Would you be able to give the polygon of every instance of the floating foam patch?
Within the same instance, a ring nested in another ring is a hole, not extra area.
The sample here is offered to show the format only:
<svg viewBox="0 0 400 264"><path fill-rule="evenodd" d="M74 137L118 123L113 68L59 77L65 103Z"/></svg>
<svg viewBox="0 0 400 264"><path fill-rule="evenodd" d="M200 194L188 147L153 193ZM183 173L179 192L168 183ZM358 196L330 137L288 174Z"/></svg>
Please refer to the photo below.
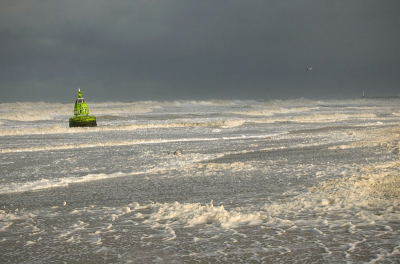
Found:
<svg viewBox="0 0 400 264"><path fill-rule="evenodd" d="M152 211L150 217L146 222L151 223L163 221L169 221L170 226L171 225L179 224L187 227L204 224L218 226L225 228L231 228L239 226L243 224L259 224L268 217L259 212L251 213L244 213L237 211L229 211L224 208L224 206L214 206L212 201L210 204L202 205L198 203L188 203L182 204L178 202L167 203L161 204L157 203L149 206Z"/></svg>

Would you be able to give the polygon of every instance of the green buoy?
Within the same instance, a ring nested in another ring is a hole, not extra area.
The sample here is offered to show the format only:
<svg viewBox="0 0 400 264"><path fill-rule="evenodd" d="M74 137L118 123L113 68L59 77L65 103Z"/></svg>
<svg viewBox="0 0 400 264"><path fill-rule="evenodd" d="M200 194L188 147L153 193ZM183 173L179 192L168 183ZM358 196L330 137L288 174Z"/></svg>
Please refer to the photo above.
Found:
<svg viewBox="0 0 400 264"><path fill-rule="evenodd" d="M93 115L89 115L89 109L86 102L84 98L82 98L82 93L78 87L78 97L76 100L74 108L74 117L70 118L69 121L69 127L93 127L97 126L96 119L97 118Z"/></svg>

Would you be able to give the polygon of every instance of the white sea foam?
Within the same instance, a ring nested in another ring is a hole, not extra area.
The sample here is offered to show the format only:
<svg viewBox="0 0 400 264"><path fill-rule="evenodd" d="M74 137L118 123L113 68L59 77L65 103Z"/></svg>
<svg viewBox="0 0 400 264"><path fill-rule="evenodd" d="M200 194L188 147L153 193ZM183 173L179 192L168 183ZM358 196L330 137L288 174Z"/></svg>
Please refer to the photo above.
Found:
<svg viewBox="0 0 400 264"><path fill-rule="evenodd" d="M113 116L112 106L125 117L110 121L108 126L87 129L56 126L48 127L49 122L5 123L4 141L14 148L3 149L1 165L8 174L0 186L4 206L0 212L0 242L7 255L20 262L26 262L25 255L32 262L54 261L90 261L151 263L158 262L289 263L295 261L328 263L333 262L380 262L395 263L400 255L399 224L400 220L399 145L398 117L392 113L397 111L396 107L370 107L366 101L356 101L354 107L347 107L348 102L332 102L342 107L331 107L329 102L292 100L268 102L147 102L141 104L154 112L138 120L131 115L126 104L96 104L92 109ZM105 151L119 160L115 163L109 159L105 173L91 172L91 164L79 164L79 171L86 171L84 176L72 175L67 168L76 161L70 154L83 153L88 154ZM86 133L103 132L83 135L81 143L73 144L63 133ZM194 149L179 156L164 153L181 145ZM132 184L121 189L117 177L131 177ZM129 140L128 135L137 133L143 138L147 131L153 139ZM32 135L37 134L55 134L44 141L41 136L12 137L15 135ZM72 184L90 182L87 193ZM140 146L136 148L102 148L110 146ZM36 159L36 155L46 161L36 165ZM117 133L117 131L140 130L134 133ZM17 254L10 245L20 245ZM75 149L54 154L53 150ZM17 209L12 202L24 205ZM179 117L185 111L183 119L168 119ZM18 155L11 153L37 151ZM50 260L48 252L56 252ZM336 122L341 122L339 129L335 129ZM368 157L376 151L378 157ZM299 133L290 133L286 131L303 131ZM112 179L98 183L92 181ZM57 190L44 190L68 186ZM40 199L28 200L39 195ZM79 256L74 254L79 247ZM195 108L197 112L188 115Z"/></svg>
<svg viewBox="0 0 400 264"><path fill-rule="evenodd" d="M376 115L368 113L362 114L363 113L358 114L352 113L354 114L337 113L332 114L319 114L299 115L279 117L274 117L269 119L261 120L255 120L254 123L269 123L282 122L305 123L328 123L349 120L354 120L359 119L372 120L376 118Z"/></svg>
<svg viewBox="0 0 400 264"><path fill-rule="evenodd" d="M311 111L319 108L315 107L311 108L307 107L300 107L290 108L276 107L272 107L274 108L249 111L236 112L236 114L254 116L272 116L278 114L298 113Z"/></svg>
<svg viewBox="0 0 400 264"><path fill-rule="evenodd" d="M0 210L0 234L3 232L7 232L9 229L14 227L15 225L14 223L17 221L28 223L38 216L32 212L27 212L23 209L24 210L19 210L11 211L7 212L3 210ZM35 226L31 224L26 225L26 230L28 230L32 233L38 233L39 229Z"/></svg>
<svg viewBox="0 0 400 264"><path fill-rule="evenodd" d="M350 135L358 139L358 140L349 144L343 145L334 146L330 147L331 150L338 149L346 149L368 147L372 147L379 146L384 147L392 151L400 152L400 143L399 136L400 132L397 127L390 127L388 128L383 128L363 130L353 130L345 135Z"/></svg>
<svg viewBox="0 0 400 264"><path fill-rule="evenodd" d="M287 203L277 203L264 205L263 209L268 212L273 216L282 217L282 215L292 214L297 212L304 213L327 215L343 210L345 207L348 212L356 212L363 208L369 208L359 217L363 218L366 217L371 220L376 220L384 218L393 221L400 221L400 212L398 209L400 205L400 180L397 176L397 172L400 167L400 162L392 162L387 164L376 166L372 168L364 168L361 175L320 182L315 186L311 188L309 192L300 195L293 200ZM347 231L351 233L355 232L356 226L350 223ZM379 209L379 213L375 214L375 209ZM293 222L297 225L301 225L301 222ZM307 225L311 224L311 219Z"/></svg>
<svg viewBox="0 0 400 264"><path fill-rule="evenodd" d="M13 223L14 222L10 222L4 221L2 215L5 213L0 212L0 218L3 222L0 223L0 232L4 231L10 227Z"/></svg>
<svg viewBox="0 0 400 264"><path fill-rule="evenodd" d="M85 176L77 177L79 176L71 176L60 178L43 179L34 181L20 182L15 182L3 184L0 185L0 194L7 193L11 193L31 191L53 188L64 187L74 183L90 182L99 180L130 176L135 175L156 173L161 171L174 170L178 169L183 170L193 168L194 164L195 164L220 157L224 154L217 154L211 155L199 154L193 153L195 154L187 154L179 159L173 159L166 163L160 163L159 166L147 170L124 173L120 172L108 174L101 173L97 174L89 174Z"/></svg>
<svg viewBox="0 0 400 264"><path fill-rule="evenodd" d="M65 104L55 103L47 103L43 102L31 103L12 103L0 104L0 119L8 120L23 121L29 121L50 120L57 116L67 115L71 113L71 107Z"/></svg>
<svg viewBox="0 0 400 264"><path fill-rule="evenodd" d="M177 224L189 227L196 225L204 225L204 224L217 226L223 228L234 228L239 226L242 224L249 224L260 223L268 217L260 212L250 213L244 213L237 211L229 211L224 208L224 206L214 206L212 202L209 204L203 205L196 203L192 204L190 203L180 204L178 201L173 203L155 204L149 205L152 211L149 218L144 223L153 223L168 220L170 225L175 225Z"/></svg>
<svg viewBox="0 0 400 264"><path fill-rule="evenodd" d="M246 120L215 120L217 121L203 122L182 122L160 123L138 124L123 125L113 126L100 126L96 127L84 128L70 128L66 126L57 126L34 128L12 129L6 129L0 130L0 136L32 135L39 134L44 135L48 134L77 133L107 132L112 131L123 131L136 130L159 129L172 128L195 127L219 127L224 128L240 126L244 124Z"/></svg>
<svg viewBox="0 0 400 264"><path fill-rule="evenodd" d="M18 148L0 149L0 153L28 152L35 151L62 150L69 149L94 148L99 147L120 146L124 146L146 144L158 144L180 142L212 141L225 140L225 141L243 139L243 140L256 139L269 139L274 136L278 135L268 134L266 135L240 136L226 137L195 138L169 139L145 139L139 140L117 141L112 141L93 143L68 144L62 145L56 145L38 146Z"/></svg>
<svg viewBox="0 0 400 264"><path fill-rule="evenodd" d="M59 117L63 117L64 118L73 115L74 102L68 104L37 102L32 102L22 103L16 102L18 103L10 103L0 104L0 120L30 121L49 120ZM100 103L88 103L91 113L97 116L106 115L117 115L145 113L152 112L151 108L155 103L142 102L134 103L120 103L116 102Z"/></svg>
<svg viewBox="0 0 400 264"><path fill-rule="evenodd" d="M70 177L51 179L43 179L35 181L23 182L18 182L0 185L0 194L7 193L23 192L28 191L32 191L51 188L62 187L68 186L69 184L99 180L108 178L112 178L126 176L126 174L118 173L113 174L90 174L86 176L80 177Z"/></svg>

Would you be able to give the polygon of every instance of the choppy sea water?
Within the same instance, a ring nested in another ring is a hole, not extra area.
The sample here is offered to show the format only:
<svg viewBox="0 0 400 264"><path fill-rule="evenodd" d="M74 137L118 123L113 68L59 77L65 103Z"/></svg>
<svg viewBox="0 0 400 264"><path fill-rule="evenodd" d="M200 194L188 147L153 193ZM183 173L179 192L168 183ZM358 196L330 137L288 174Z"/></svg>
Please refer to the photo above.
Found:
<svg viewBox="0 0 400 264"><path fill-rule="evenodd" d="M183 101L176 102L88 103L92 114L96 115L98 128L68 128L68 119L73 114L73 104L39 103L0 104L0 263L7 263L229 263L400 263L400 182L399 177L400 101L353 100L335 101L312 101L303 99L284 101Z"/></svg>

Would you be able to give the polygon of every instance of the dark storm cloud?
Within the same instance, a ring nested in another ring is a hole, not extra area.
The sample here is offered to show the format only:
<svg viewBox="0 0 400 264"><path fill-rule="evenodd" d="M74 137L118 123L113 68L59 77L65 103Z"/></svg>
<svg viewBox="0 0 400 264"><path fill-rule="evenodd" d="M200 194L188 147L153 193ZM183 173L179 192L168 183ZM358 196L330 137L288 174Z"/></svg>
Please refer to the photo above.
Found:
<svg viewBox="0 0 400 264"><path fill-rule="evenodd" d="M220 99L262 99L302 97L323 98L360 96L363 90L370 94L397 94L400 90L400 54L399 49L400 1L334 1L328 0L220 1L160 1L145 0L141 1L50 1L10 0L0 2L0 87L1 101L33 101L44 100L69 101L74 99L77 86L86 89L91 100L129 100ZM304 73L307 67L314 67L310 73Z"/></svg>

